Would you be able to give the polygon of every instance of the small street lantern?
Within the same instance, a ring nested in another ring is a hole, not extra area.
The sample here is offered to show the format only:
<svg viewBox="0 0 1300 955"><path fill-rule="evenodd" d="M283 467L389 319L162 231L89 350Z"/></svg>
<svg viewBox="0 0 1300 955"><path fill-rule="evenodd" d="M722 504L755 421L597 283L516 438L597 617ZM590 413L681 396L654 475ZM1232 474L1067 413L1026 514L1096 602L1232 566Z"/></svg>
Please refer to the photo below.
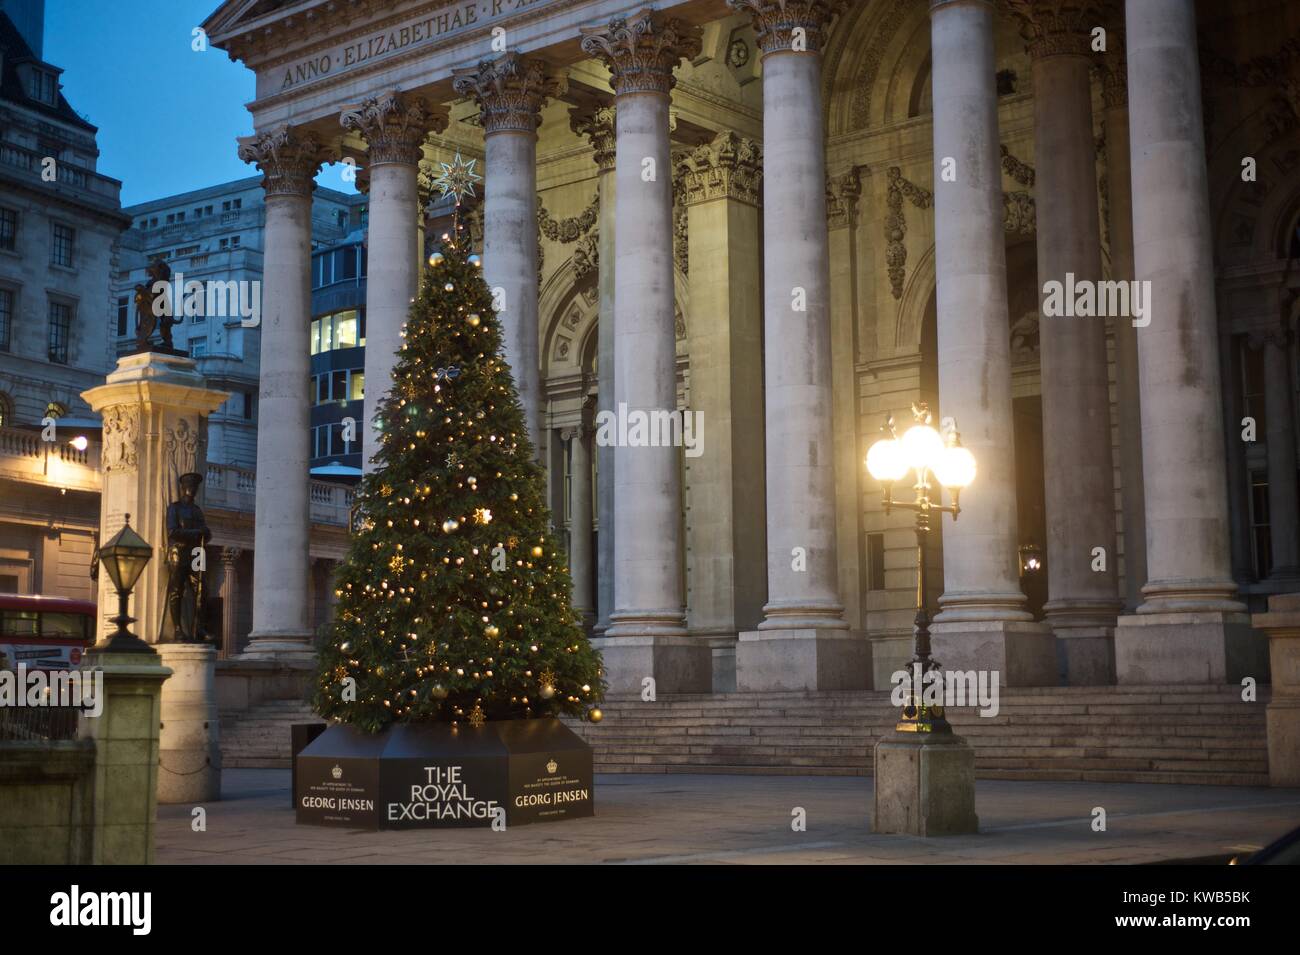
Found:
<svg viewBox="0 0 1300 955"><path fill-rule="evenodd" d="M959 493L975 479L976 463L970 451L962 446L955 426L945 437L930 424L931 414L925 402L912 405L915 424L899 439L891 414L884 425L891 435L874 443L869 450L865 462L870 474L882 483L884 509L901 508L914 511L917 546L917 613L915 617L913 671L923 676L940 665L930 654L930 620L927 608L927 554L932 511L951 513L955 522L960 512ZM944 714L943 705L929 706L923 702L922 689L914 678L909 697L896 728L900 732L951 734L952 730ZM910 475L914 475L914 498L909 501L895 500L892 495L894 485ZM932 480L948 489L952 503L943 506L937 486L932 493Z"/></svg>
<svg viewBox="0 0 1300 955"><path fill-rule="evenodd" d="M103 650L110 653L131 652L153 653L152 647L128 630L127 625L135 621L128 613L128 603L131 591L152 556L152 547L131 528L127 513L124 527L105 544L99 548L98 557L118 593L119 613L112 621L118 625Z"/></svg>

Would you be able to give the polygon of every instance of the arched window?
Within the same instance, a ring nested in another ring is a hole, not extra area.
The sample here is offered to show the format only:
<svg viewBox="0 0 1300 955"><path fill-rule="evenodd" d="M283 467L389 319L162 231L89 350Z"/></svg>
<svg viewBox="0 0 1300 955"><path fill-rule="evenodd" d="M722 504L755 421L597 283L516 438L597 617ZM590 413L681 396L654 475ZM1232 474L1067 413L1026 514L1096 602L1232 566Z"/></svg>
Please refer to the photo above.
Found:
<svg viewBox="0 0 1300 955"><path fill-rule="evenodd" d="M58 419L67 415L68 411L67 407L63 404L56 401L51 401L47 405L45 416Z"/></svg>

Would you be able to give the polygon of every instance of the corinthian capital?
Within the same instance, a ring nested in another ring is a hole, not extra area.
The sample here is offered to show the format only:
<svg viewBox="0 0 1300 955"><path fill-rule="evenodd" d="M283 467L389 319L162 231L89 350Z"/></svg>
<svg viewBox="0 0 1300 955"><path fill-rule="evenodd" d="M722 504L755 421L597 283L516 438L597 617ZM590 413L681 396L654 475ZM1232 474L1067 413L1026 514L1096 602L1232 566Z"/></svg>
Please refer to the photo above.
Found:
<svg viewBox="0 0 1300 955"><path fill-rule="evenodd" d="M458 69L453 72L453 88L462 96L472 96L480 106L482 124L486 133L505 131L535 132L540 122L540 110L546 100L559 94L562 87L560 79L549 73L544 62L534 59L526 59L516 52L508 52L495 59L481 61L477 68Z"/></svg>
<svg viewBox="0 0 1300 955"><path fill-rule="evenodd" d="M616 157L616 113L613 107L601 106L592 108L572 110L570 124L574 132L587 138L593 150L595 160L601 173L614 170Z"/></svg>
<svg viewBox="0 0 1300 955"><path fill-rule="evenodd" d="M322 163L332 159L332 150L320 143L313 133L295 133L289 126L285 125L251 136L238 138L238 156L243 161L254 164L264 177L262 185L267 196L282 195L309 196L314 188L314 178Z"/></svg>
<svg viewBox="0 0 1300 955"><path fill-rule="evenodd" d="M357 131L368 143L369 165L392 162L416 164L420 157L420 146L429 132L440 132L447 127L447 110L442 107L432 107L420 98L405 96L391 90L344 109L340 117L342 128Z"/></svg>
<svg viewBox="0 0 1300 955"><path fill-rule="evenodd" d="M1006 11L1017 21L1031 57L1037 58L1058 55L1091 55L1092 31L1109 20L1110 15L1107 0L1003 0Z"/></svg>
<svg viewBox="0 0 1300 955"><path fill-rule="evenodd" d="M832 19L847 6L847 0L728 0L728 5L739 12L746 12L750 14L760 48L764 54L775 52L797 52L820 53L823 49L826 28Z"/></svg>
<svg viewBox="0 0 1300 955"><path fill-rule="evenodd" d="M682 58L692 58L699 54L702 44L701 30L677 18L667 17L647 8L630 17L613 18L607 27L582 29L581 48L590 56L601 59L611 72L611 84L616 94L644 92L669 93L674 85L673 71Z"/></svg>
<svg viewBox="0 0 1300 955"><path fill-rule="evenodd" d="M718 134L711 142L697 147L679 164L683 199L688 205L718 198L730 198L756 206L761 203L762 162L761 147L729 130Z"/></svg>

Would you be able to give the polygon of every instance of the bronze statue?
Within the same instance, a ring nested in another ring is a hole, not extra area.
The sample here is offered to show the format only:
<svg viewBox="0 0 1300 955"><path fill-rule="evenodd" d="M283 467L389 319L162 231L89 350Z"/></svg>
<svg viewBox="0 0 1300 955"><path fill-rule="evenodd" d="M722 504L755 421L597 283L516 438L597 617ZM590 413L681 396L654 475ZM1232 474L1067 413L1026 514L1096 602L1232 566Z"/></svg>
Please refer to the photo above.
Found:
<svg viewBox="0 0 1300 955"><path fill-rule="evenodd" d="M196 562L196 550L205 546L212 536L202 511L195 502L195 494L203 479L201 475L191 472L179 476L180 499L169 505L166 512L167 552L169 575L166 594L167 620L171 627L170 639L179 642L208 642L204 620L205 580L205 562Z"/></svg>
<svg viewBox="0 0 1300 955"><path fill-rule="evenodd" d="M155 330L159 331L162 351L175 352L171 329L182 321L174 316L169 289L158 290L155 286L160 282L171 283L171 269L163 259L153 259L146 270L147 282L136 284L134 298L137 322L137 351L144 352L155 350L152 339Z"/></svg>

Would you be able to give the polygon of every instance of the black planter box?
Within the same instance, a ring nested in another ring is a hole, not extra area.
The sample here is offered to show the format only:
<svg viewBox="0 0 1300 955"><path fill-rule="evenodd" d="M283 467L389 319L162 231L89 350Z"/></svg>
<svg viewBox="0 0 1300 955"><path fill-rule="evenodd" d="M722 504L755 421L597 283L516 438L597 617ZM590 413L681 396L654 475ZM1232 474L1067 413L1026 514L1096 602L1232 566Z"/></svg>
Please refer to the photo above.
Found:
<svg viewBox="0 0 1300 955"><path fill-rule="evenodd" d="M593 762L590 746L556 719L489 722L479 727L442 724L395 725L374 736L341 724L329 727L294 758L294 801L297 823L361 829L396 829L491 826L503 811L506 826L594 815Z"/></svg>

